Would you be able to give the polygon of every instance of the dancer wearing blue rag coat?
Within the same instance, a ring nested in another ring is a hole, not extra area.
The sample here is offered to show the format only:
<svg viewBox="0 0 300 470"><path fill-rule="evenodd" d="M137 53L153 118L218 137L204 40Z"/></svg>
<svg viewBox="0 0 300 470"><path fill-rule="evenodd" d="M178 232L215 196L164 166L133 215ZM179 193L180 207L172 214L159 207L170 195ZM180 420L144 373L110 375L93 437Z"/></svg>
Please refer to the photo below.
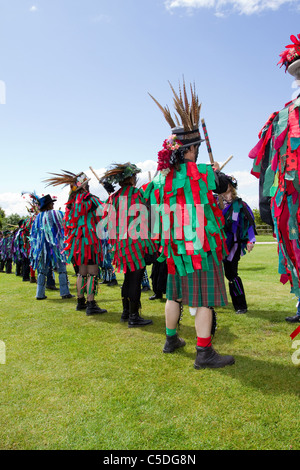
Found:
<svg viewBox="0 0 300 470"><path fill-rule="evenodd" d="M63 252L64 247L63 212L57 210L53 210L55 199L54 201L49 194L39 199L40 205L40 212L36 217L33 223L30 236L30 258L32 268L38 272L36 297L39 301L48 297L45 296L46 280L49 269L52 267L57 269L59 280L60 294L63 299L74 297L70 293L66 265L66 258Z"/></svg>

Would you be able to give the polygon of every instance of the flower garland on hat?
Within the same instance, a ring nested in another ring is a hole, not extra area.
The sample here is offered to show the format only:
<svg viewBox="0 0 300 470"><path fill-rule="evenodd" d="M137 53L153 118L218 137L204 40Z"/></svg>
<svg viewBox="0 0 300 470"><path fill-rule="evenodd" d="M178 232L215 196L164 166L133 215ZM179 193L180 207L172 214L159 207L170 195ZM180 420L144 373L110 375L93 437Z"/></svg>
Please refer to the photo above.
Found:
<svg viewBox="0 0 300 470"><path fill-rule="evenodd" d="M172 159L173 152L179 149L183 145L181 141L176 138L178 137L174 134L172 134L169 138L164 140L163 145L163 149L158 152L158 164L157 171L162 171L162 173L166 176L169 172L173 164Z"/></svg>
<svg viewBox="0 0 300 470"><path fill-rule="evenodd" d="M281 58L277 65L281 64L280 65L280 67L285 66L285 70L286 72L289 66L289 65L300 58L300 34L298 34L297 37L293 35L289 36L292 42L292 44L287 45L286 48L280 55Z"/></svg>

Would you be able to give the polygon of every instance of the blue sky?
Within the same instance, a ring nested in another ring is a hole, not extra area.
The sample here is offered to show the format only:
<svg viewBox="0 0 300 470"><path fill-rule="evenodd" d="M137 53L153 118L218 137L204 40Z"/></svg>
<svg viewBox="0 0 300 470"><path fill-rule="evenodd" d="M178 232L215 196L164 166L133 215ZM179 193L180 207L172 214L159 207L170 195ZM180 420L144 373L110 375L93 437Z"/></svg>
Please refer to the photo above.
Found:
<svg viewBox="0 0 300 470"><path fill-rule="evenodd" d="M240 192L252 205L256 207L257 183L250 174L251 164L248 154L257 141L257 134L271 113L282 108L297 92L293 78L277 66L279 54L290 41L290 34L299 34L300 2L280 0L241 1L189 0L0 0L0 27L2 100L0 106L0 144L1 166L0 205L7 213L16 212L21 213L24 202L20 196L21 190L36 191L40 194L54 191L45 188L43 181L48 172L88 170L90 165L99 172L112 163L130 161L141 164L143 170L154 169L158 151L170 130L161 113L149 96L148 91L162 104L172 105L172 96L168 80L176 87L184 75L186 83L194 82L202 105L201 113L206 123L215 160L223 162L233 153L233 158L226 168L226 172L236 175L240 182ZM208 161L207 151L204 144L200 150L200 161ZM93 187L95 193L101 191L94 180ZM5 84L5 103L2 95Z"/></svg>

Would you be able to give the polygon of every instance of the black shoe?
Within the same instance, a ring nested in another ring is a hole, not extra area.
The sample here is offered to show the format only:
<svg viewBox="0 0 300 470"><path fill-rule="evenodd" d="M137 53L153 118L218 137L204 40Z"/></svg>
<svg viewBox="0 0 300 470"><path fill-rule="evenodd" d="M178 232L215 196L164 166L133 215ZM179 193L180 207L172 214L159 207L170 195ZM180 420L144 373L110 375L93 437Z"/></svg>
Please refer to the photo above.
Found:
<svg viewBox="0 0 300 470"><path fill-rule="evenodd" d="M236 314L243 314L247 313L247 309L238 309L237 311L236 309Z"/></svg>
<svg viewBox="0 0 300 470"><path fill-rule="evenodd" d="M186 345L185 341L182 338L178 337L177 332L176 334L172 336L166 335L166 341L163 350L164 353L171 353L175 351L177 349Z"/></svg>
<svg viewBox="0 0 300 470"><path fill-rule="evenodd" d="M73 295L69 293L69 294L62 296L61 295L62 299L64 299L74 298L74 295Z"/></svg>
<svg viewBox="0 0 300 470"><path fill-rule="evenodd" d="M87 305L85 297L79 298L78 296L77 301L76 309L77 311L84 310L87 308Z"/></svg>
<svg viewBox="0 0 300 470"><path fill-rule="evenodd" d="M224 367L228 365L234 365L235 361L233 356L227 355L221 356L214 350L212 346L208 347L202 347L196 346L197 354L196 359L194 365L195 369L214 368L220 368Z"/></svg>
<svg viewBox="0 0 300 470"><path fill-rule="evenodd" d="M55 291L60 290L55 286L46 286L46 290L47 289Z"/></svg>
<svg viewBox="0 0 300 470"><path fill-rule="evenodd" d="M285 319L287 322L294 323L300 322L300 315L296 314L295 316L290 317L286 317Z"/></svg>
<svg viewBox="0 0 300 470"><path fill-rule="evenodd" d="M36 300L42 300L47 299L47 296L43 296L45 297L36 297Z"/></svg>
<svg viewBox="0 0 300 470"><path fill-rule="evenodd" d="M150 295L149 300L151 300L162 299L163 297L163 295L161 294L155 294L151 296Z"/></svg>
<svg viewBox="0 0 300 470"><path fill-rule="evenodd" d="M143 288L142 286L141 292L144 292L152 290L149 288L151 287L146 286L144 286Z"/></svg>
<svg viewBox="0 0 300 470"><path fill-rule="evenodd" d="M108 311L105 309L101 309L97 304L95 300L91 301L87 301L86 315L88 316L93 315L106 313Z"/></svg>
<svg viewBox="0 0 300 470"><path fill-rule="evenodd" d="M114 279L110 281L106 284L109 286L113 286L118 285L118 283L116 279Z"/></svg>
<svg viewBox="0 0 300 470"><path fill-rule="evenodd" d="M153 323L152 320L147 320L140 317L139 312L141 306L140 301L131 301L130 299L129 304L129 313L128 326L129 328L136 327L145 326L149 325Z"/></svg>
<svg viewBox="0 0 300 470"><path fill-rule="evenodd" d="M154 322L150 319L151 320L142 319L144 318L140 317L138 313L134 313L136 314L129 314L128 325L129 328L145 326L152 324Z"/></svg>

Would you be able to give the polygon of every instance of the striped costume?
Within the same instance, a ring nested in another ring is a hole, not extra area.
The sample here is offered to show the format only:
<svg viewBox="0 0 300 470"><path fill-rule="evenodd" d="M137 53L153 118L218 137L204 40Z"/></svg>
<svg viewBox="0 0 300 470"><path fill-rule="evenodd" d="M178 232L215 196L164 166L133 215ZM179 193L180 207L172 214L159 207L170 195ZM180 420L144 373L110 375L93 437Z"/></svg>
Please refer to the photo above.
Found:
<svg viewBox="0 0 300 470"><path fill-rule="evenodd" d="M204 164L198 164L191 162L181 163L178 171L172 168L166 177L161 172L147 187L146 195L150 198L151 204L157 214L154 225L154 235L159 237L161 247L159 261L167 260L168 273L166 298L170 300L177 300L182 299L183 303L191 307L210 306L218 306L227 304L227 299L223 273L222 260L227 253L223 228L224 220L221 211L217 205L212 192L216 187L214 172L211 166Z"/></svg>

